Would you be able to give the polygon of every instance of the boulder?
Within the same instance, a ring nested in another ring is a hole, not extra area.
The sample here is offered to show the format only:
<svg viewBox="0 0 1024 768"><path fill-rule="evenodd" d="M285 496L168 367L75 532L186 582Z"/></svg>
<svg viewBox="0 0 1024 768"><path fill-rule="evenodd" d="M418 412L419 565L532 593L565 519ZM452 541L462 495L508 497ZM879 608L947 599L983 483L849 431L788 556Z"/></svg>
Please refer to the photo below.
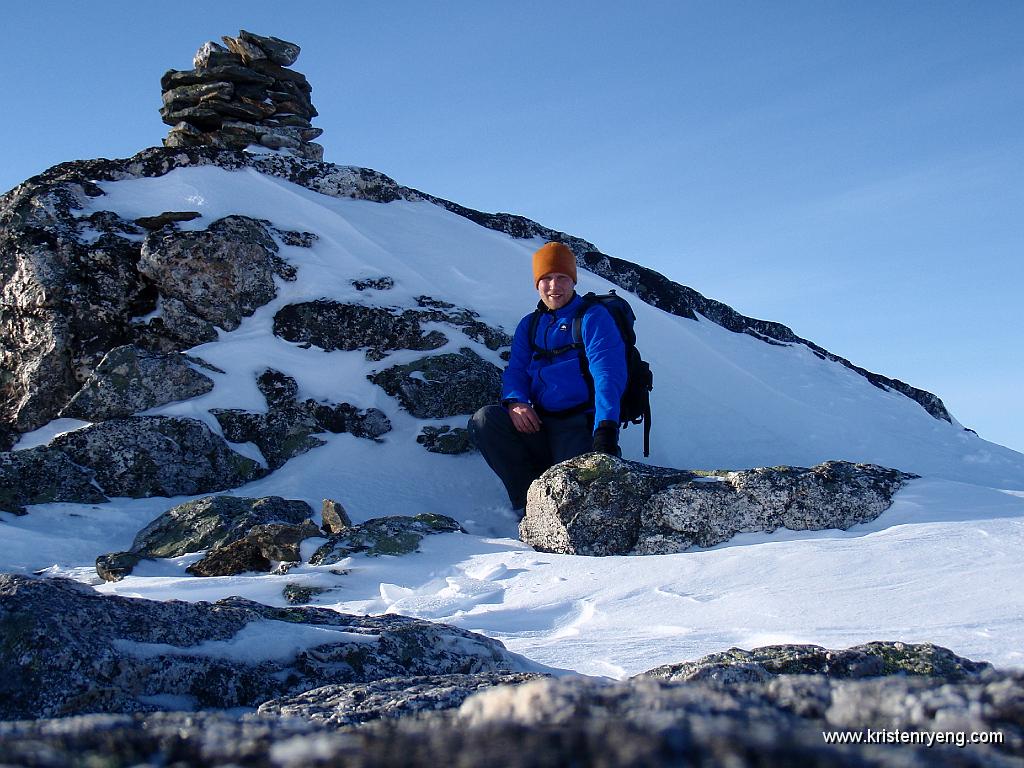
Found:
<svg viewBox="0 0 1024 768"><path fill-rule="evenodd" d="M331 499L323 499L322 504L321 516L322 522L322 530L329 535L338 534L352 527L353 524L345 508L338 502Z"/></svg>
<svg viewBox="0 0 1024 768"><path fill-rule="evenodd" d="M298 524L271 523L254 526L241 538L218 548L211 549L203 559L187 567L187 572L196 576L227 576L250 572L270 572L279 563L298 563L300 559L300 543L306 539L320 536L320 530L310 519Z"/></svg>
<svg viewBox="0 0 1024 768"><path fill-rule="evenodd" d="M402 406L417 418L433 419L472 414L482 406L496 402L501 393L501 369L482 358L470 348L462 348L459 354L451 353L426 357L404 365L398 365L367 376L371 381L380 386L390 395L397 397Z"/></svg>
<svg viewBox="0 0 1024 768"><path fill-rule="evenodd" d="M323 686L294 696L284 697L266 702L259 707L258 715L265 716L297 717L334 726L349 726L383 719L391 720L429 713L456 709L471 695L498 685L517 685L543 676L536 673L514 672L496 672L471 675L453 675L391 678L362 683Z"/></svg>
<svg viewBox="0 0 1024 768"><path fill-rule="evenodd" d="M471 452L475 449L470 440L468 430L460 427L453 428L446 425L439 427L425 426L416 438L417 443L423 445L428 452L455 455Z"/></svg>
<svg viewBox="0 0 1024 768"><path fill-rule="evenodd" d="M777 645L760 647L749 651L738 648L708 655L694 661L661 666L636 676L673 681L713 681L725 684L739 682L764 682L781 675L821 675L831 679L857 679L895 675L922 676L948 682L956 682L977 678L992 671L992 666L986 662L976 662L959 656L946 648L929 643L881 642L877 641L840 650L829 649L815 645Z"/></svg>
<svg viewBox="0 0 1024 768"><path fill-rule="evenodd" d="M845 529L874 519L891 505L893 496L913 475L875 465L827 462L811 468L781 467L736 471L701 472L655 467L592 452L550 468L530 486L520 538L540 551L590 555L659 554L681 552L693 546L708 547L728 540L737 533L770 532L785 527L794 530Z"/></svg>
<svg viewBox="0 0 1024 768"><path fill-rule="evenodd" d="M100 487L107 495L133 497L192 495L237 487L267 473L258 463L231 450L223 439L214 433L202 422L186 418L155 416L142 416L102 422L55 437L50 446L64 452L76 463L92 470Z"/></svg>
<svg viewBox="0 0 1024 768"><path fill-rule="evenodd" d="M255 707L264 702L330 684L352 683L393 677L518 671L522 664L497 642L463 630L399 616L355 616L318 608L273 608L237 597L212 603L165 602L100 595L85 585L67 579L41 579L5 573L0 576L0 666L5 671L0 699L0 721L102 712L122 713L168 709Z"/></svg>
<svg viewBox="0 0 1024 768"><path fill-rule="evenodd" d="M207 230L183 231L165 228L149 233L142 247L138 270L155 284L162 295L179 300L195 315L230 331L238 327L241 320L275 297L274 274L280 271L277 245L262 222L243 216L228 216L212 223Z"/></svg>
<svg viewBox="0 0 1024 768"><path fill-rule="evenodd" d="M20 515L26 512L25 505L55 502L100 503L108 500L93 483L93 473L75 464L64 452L41 446L34 448L11 452L0 452L0 510Z"/></svg>
<svg viewBox="0 0 1024 768"><path fill-rule="evenodd" d="M465 532L457 521L444 515L424 513L413 516L392 516L370 519L361 524L352 526L332 536L310 557L309 564L317 566L334 564L345 558L358 553L373 557L384 555L403 555L417 551L423 536L442 533Z"/></svg>
<svg viewBox="0 0 1024 768"><path fill-rule="evenodd" d="M316 434L324 432L341 433L346 432L362 438L375 439L391 430L391 424L382 411L373 408L361 411L349 403L335 404L319 403L311 399L298 401L298 386L294 379L278 371L267 368L257 377L257 385L266 400L268 410L262 414L236 409L211 409L210 413L218 420L226 438L233 442L252 442L259 447L271 470L278 469L290 459L325 444Z"/></svg>
<svg viewBox="0 0 1024 768"><path fill-rule="evenodd" d="M246 538L254 529L276 524L296 527L307 531L306 522L313 526L313 532L306 537L318 535L316 527L310 521L312 510L304 501L288 500L276 496L256 498L227 496L209 496L175 506L152 521L137 534L129 551L104 555L97 560L97 571L104 580L116 581L128 574L141 559L177 557L206 550L217 551Z"/></svg>
<svg viewBox="0 0 1024 768"><path fill-rule="evenodd" d="M198 371L193 366L207 367L206 363L196 358L176 353L162 353L146 351L131 344L112 349L101 361L85 384L61 412L60 416L96 422L125 417L153 407L202 395L212 390L214 385L212 380Z"/></svg>

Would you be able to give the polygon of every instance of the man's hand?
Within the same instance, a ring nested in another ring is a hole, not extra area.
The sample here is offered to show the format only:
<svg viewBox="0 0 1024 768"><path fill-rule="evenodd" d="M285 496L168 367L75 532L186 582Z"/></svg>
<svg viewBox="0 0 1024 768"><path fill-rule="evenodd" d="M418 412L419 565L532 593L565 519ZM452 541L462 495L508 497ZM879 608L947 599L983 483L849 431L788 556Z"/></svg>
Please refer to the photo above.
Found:
<svg viewBox="0 0 1024 768"><path fill-rule="evenodd" d="M618 445L618 424L611 421L601 421L594 432L593 441L593 451L600 452L615 456L621 456L621 451Z"/></svg>
<svg viewBox="0 0 1024 768"><path fill-rule="evenodd" d="M508 406L508 411L511 419L517 431L525 433L535 433L540 431L541 427L541 423L540 419L534 410L529 404L523 403L513 403Z"/></svg>

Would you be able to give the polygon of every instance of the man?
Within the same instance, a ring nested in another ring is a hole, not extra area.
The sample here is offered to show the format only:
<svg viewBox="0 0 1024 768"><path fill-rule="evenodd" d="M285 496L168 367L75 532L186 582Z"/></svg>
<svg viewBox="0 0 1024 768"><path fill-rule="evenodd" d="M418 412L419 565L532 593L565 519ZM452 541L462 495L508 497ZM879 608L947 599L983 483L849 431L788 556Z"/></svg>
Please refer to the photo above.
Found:
<svg viewBox="0 0 1024 768"><path fill-rule="evenodd" d="M521 320L514 334L508 366L504 372L501 405L484 406L468 422L472 440L504 484L514 510L523 512L530 483L551 465L593 450L619 456L618 439L619 405L627 379L625 345L613 318L602 305L587 305L574 291L577 278L575 254L563 243L549 242L533 255L533 279L540 298L535 324L532 313ZM582 310L582 351L573 346L572 322ZM529 339L532 325L536 327L533 340Z"/></svg>

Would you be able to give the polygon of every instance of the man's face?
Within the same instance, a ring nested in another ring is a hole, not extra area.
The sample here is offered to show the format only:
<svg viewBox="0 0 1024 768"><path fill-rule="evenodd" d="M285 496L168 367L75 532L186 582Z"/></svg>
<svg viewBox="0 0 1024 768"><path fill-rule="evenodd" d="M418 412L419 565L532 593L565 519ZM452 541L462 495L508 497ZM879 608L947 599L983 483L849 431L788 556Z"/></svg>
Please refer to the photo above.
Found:
<svg viewBox="0 0 1024 768"><path fill-rule="evenodd" d="M570 276L560 273L548 273L539 280L537 287L540 298L547 308L551 310L556 310L566 305L572 298L575 284Z"/></svg>

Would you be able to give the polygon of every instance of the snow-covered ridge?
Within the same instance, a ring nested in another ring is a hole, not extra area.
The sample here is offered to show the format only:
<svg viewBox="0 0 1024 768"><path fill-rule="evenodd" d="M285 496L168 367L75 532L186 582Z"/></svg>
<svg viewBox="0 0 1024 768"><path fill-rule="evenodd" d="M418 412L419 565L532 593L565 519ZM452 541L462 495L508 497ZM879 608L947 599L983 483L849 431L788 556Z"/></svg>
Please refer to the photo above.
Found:
<svg viewBox="0 0 1024 768"><path fill-rule="evenodd" d="M239 153L199 147L170 149L155 148L144 151L130 159L86 161L58 166L26 182L123 180L131 178L160 176L177 168L214 164L227 169L250 167L262 173L292 181L311 190L330 196L370 200L385 203L397 200L430 202L489 229L504 233L516 239L564 242L572 247L584 268L635 294L637 298L669 313L694 320L701 316L733 332L745 333L768 343L801 343L820 356L839 363L867 378L873 385L901 393L917 402L936 418L953 422L940 397L901 381L872 372L797 335L785 325L745 316L723 303L709 298L646 267L602 253L595 245L579 237L546 227L522 216L506 213L485 213L399 184L388 176L370 169L324 163L312 163L287 154L259 153Z"/></svg>
<svg viewBox="0 0 1024 768"><path fill-rule="evenodd" d="M274 316L285 306L318 299L411 309L423 295L477 312L482 322L509 332L537 300L528 276L531 252L552 233L511 217L527 228L509 235L367 170L302 164L292 159L197 150L148 150L130 161L87 161L42 175L80 185L71 203L80 219L108 210L128 221L169 211L198 211L202 216L179 227L200 230L227 215L270 221L277 229L317 234L309 248L280 243L280 257L295 269L296 280L276 282L276 296L233 329L189 352L218 368L212 392L150 412L198 419L219 434L214 408L267 409L255 379L268 366L296 380L300 397L381 409L394 427L377 443L342 434L322 434L324 445L291 459L277 471L230 492L247 497L278 495L318 506L324 497L340 500L356 522L386 514L442 513L458 519L469 532L425 539L420 554L397 559L353 557L345 577L306 564L284 576L193 578L184 574L189 558L144 562L125 581L100 586L100 591L160 599L210 600L236 594L280 606L284 581L328 588L317 604L352 612L398 612L477 630L542 663L616 677L728 647L781 642L816 642L834 648L881 638L939 642L972 657L1014 667L1024 664L1017 646L1024 612L1016 587L1020 546L1024 541L1024 501L999 489L1024 490L1024 457L933 416L904 394L879 388L853 370L801 344L780 344L666 312L632 296L641 348L656 372L651 464L698 469L731 469L786 464L809 466L830 459L872 462L920 474L875 522L844 531L742 535L721 546L677 555L595 559L537 554L517 541L500 485L478 456L429 454L414 439L424 425L463 426L466 417L415 419L366 376L423 355L413 350L392 351L384 360L368 360L362 350L328 352L285 341L273 334ZM1 514L0 560L8 570L65 574L96 584L94 559L102 553L127 549L138 530L185 497L34 506L22 519ZM439 354L467 348L499 366L499 353L447 324ZM579 290L606 291L617 284L583 269ZM640 430L629 429L622 438L627 457L639 457ZM391 278L393 287L359 290L352 282Z"/></svg>

